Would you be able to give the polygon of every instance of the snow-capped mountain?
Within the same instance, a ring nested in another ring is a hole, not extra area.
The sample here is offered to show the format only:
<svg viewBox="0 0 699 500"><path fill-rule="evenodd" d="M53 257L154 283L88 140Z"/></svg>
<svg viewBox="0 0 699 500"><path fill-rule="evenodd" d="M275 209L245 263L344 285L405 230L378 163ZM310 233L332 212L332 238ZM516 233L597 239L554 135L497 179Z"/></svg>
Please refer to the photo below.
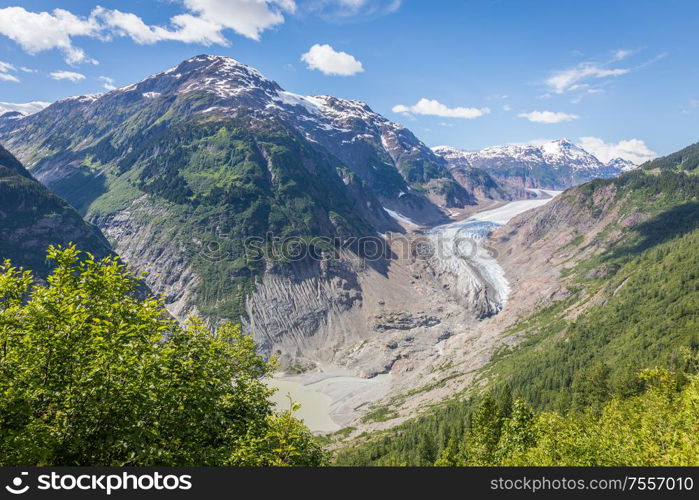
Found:
<svg viewBox="0 0 699 500"><path fill-rule="evenodd" d="M638 165L628 160L621 158L615 158L606 163L606 167L617 170L620 172L625 172L639 168Z"/></svg>
<svg viewBox="0 0 699 500"><path fill-rule="evenodd" d="M11 112L14 116L21 116L21 117L30 115L42 110L51 104L50 102L36 101L26 103L14 103L0 102L0 118Z"/></svg>
<svg viewBox="0 0 699 500"><path fill-rule="evenodd" d="M169 120L191 119L210 121L251 112L253 120L276 119L300 133L310 144L336 157L376 192L384 205L414 218L426 220L436 220L443 216L437 206L458 207L476 203L475 197L455 181L444 161L407 129L376 113L363 102L324 95L305 96L288 92L253 68L228 57L201 55L184 61L177 66L151 76L137 83L105 93L64 99L18 123L0 122L0 136L5 135L7 144L24 158L23 144L36 143L29 140L31 134L44 131L48 139L53 135L65 134L67 130L55 129L55 123L80 122L78 135L72 134L69 143L76 146L95 140L105 131L105 126L131 119L137 110L146 110L142 114L163 116ZM50 166L51 173L42 172L48 165L35 172L38 178L56 173L54 165Z"/></svg>
<svg viewBox="0 0 699 500"><path fill-rule="evenodd" d="M489 147L475 152L465 151L446 146L435 147L434 151L445 159L450 165L462 168L479 168L485 170L499 182L509 185L520 185L524 187L558 189L565 188L586 182L593 179L613 177L631 168L633 164L624 160L618 159L606 164L602 162L593 155L566 139L562 139L538 145L510 145Z"/></svg>

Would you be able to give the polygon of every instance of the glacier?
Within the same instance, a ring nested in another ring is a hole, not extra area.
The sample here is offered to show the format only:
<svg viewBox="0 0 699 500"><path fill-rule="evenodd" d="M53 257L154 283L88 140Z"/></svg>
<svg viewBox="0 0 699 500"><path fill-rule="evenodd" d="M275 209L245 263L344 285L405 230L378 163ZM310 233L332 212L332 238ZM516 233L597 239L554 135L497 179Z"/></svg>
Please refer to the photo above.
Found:
<svg viewBox="0 0 699 500"><path fill-rule="evenodd" d="M425 233L431 245L430 264L440 275L450 277L449 281L453 283L452 291L476 311L481 318L499 313L506 304L511 290L504 271L487 246L487 237L495 229L505 224L514 217L524 212L548 203L562 191L540 190L539 194L547 197L540 199L515 201L494 209L480 212L465 220L436 226Z"/></svg>

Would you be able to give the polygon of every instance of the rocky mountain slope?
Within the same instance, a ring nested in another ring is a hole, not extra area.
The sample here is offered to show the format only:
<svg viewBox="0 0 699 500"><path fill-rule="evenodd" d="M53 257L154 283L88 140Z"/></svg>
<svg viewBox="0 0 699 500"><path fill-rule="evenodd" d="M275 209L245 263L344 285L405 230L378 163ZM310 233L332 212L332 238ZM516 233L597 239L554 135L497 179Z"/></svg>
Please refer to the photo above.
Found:
<svg viewBox="0 0 699 500"><path fill-rule="evenodd" d="M148 272L147 284L154 292L163 294L170 311L180 319L197 312L214 321L244 318L265 352L280 351L302 361L309 352L336 352L345 346L345 329L334 317L352 313L365 303L360 274L370 272L386 277L388 264L380 259L356 267L352 261L363 254L354 238L373 237L380 248L385 245L377 233L402 233L406 219L421 225L447 220L443 210L476 203L477 178L473 180L473 192L463 188L451 175L446 163L406 129L375 113L364 103L327 96L301 96L286 91L254 69L226 57L198 56L138 83L103 94L64 99L31 116L0 122L0 137L18 153L36 177L69 202L104 231L122 258L137 270ZM286 254L279 239L294 237L308 251L299 257ZM365 319L357 319L354 341L373 331ZM335 256L336 241L348 242Z"/></svg>
<svg viewBox="0 0 699 500"><path fill-rule="evenodd" d="M33 178L16 158L0 145L0 260L11 259L14 265L22 266L35 272L40 276L44 276L49 269L45 260L46 250L51 243L65 245L71 242L101 258L110 253L108 242L97 228L85 222L77 212L65 202Z"/></svg>
<svg viewBox="0 0 699 500"><path fill-rule="evenodd" d="M618 158L606 164L600 161L593 155L565 139L561 139L537 146L529 145L513 145L489 147L479 151L470 152L447 146L435 147L434 151L445 159L454 170L467 171L472 168L481 169L491 175L496 181L504 186L526 188L563 189L598 178L610 178L636 167L631 162Z"/></svg>

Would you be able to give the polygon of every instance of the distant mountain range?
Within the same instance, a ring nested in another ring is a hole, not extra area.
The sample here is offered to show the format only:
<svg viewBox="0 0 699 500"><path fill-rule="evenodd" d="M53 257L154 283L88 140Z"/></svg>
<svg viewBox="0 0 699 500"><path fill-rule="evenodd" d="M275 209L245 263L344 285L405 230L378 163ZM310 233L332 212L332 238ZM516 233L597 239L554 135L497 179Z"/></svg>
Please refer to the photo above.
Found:
<svg viewBox="0 0 699 500"><path fill-rule="evenodd" d="M419 381L420 389L391 395L374 405L395 419L396 426L389 430L384 420L374 427L377 432L345 441L346 449L339 452L341 465L425 464L424 449L430 449L436 458L456 442L465 443L469 437L468 422L476 414L473 400L484 395L516 394L538 411L559 411L561 422L577 414L594 423L603 404L617 405L636 397L645 389L638 372L655 367L678 371L685 369L685 358L699 346L697 316L699 302L699 143L609 179L598 179L567 190L545 206L522 213L491 233L488 241L512 287L507 305L497 316L450 340L448 349L411 375ZM400 417L410 398L414 396L420 417L404 422ZM481 365L468 357L491 336L497 337L480 354ZM633 411L620 417L617 422L635 421ZM417 436L430 436L429 446L417 445L426 438ZM557 440L552 453L560 453ZM585 433L585 429L577 426L575 433ZM446 403L428 406L425 401ZM695 414L685 420L696 421Z"/></svg>
<svg viewBox="0 0 699 500"><path fill-rule="evenodd" d="M52 103L40 101L34 101L27 103L19 103L21 104L14 103L0 102L0 121L24 117L40 111L50 105Z"/></svg>
<svg viewBox="0 0 699 500"><path fill-rule="evenodd" d="M510 145L489 147L478 151L466 151L447 146L441 146L433 148L436 153L444 158L453 169L464 170L475 168L482 169L503 185L533 188L563 189L598 178L609 178L638 167L631 162L618 157L607 163L603 163L593 155L566 139L561 139L540 145Z"/></svg>
<svg viewBox="0 0 699 500"><path fill-rule="evenodd" d="M318 149L337 158L387 206L417 220L436 220L442 217L438 205L457 207L475 203L476 199L452 178L443 159L437 156L408 130L373 112L365 103L328 96L303 96L284 91L277 83L267 79L253 68L226 57L198 56L143 81L108 93L64 99L18 123L14 120L0 121L0 133L12 149L23 158L38 178L73 201L67 192L73 175L81 185L84 179L98 174L100 169L83 169L87 155L95 156L91 149L109 143L115 151L101 151L99 158L108 161L125 153L118 148L127 143L131 146L141 135L175 121L195 120L209 123L245 113L248 121L276 119L314 149ZM123 121L129 121L129 126L107 141L104 135L113 126L120 127ZM57 124L71 126L67 129L47 130ZM379 224L384 215L375 213Z"/></svg>

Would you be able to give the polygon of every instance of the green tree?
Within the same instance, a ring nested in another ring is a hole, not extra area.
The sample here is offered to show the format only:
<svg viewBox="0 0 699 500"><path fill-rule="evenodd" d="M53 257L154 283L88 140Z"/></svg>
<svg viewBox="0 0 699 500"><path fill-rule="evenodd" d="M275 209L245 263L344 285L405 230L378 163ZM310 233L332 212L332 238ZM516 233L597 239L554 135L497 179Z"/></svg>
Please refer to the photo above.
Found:
<svg viewBox="0 0 699 500"><path fill-rule="evenodd" d="M432 465L437 457L437 451L432 434L428 432L425 432L420 435L416 451L420 466L421 465Z"/></svg>
<svg viewBox="0 0 699 500"><path fill-rule="evenodd" d="M610 368L604 363L596 363L589 368L581 371L575 379L572 385L573 395L573 407L579 409L589 407L596 411L600 409L605 402L609 400L612 394L609 385Z"/></svg>
<svg viewBox="0 0 699 500"><path fill-rule="evenodd" d="M536 443L535 416L533 409L523 400L517 399L513 403L511 416L504 421L501 435L499 443L498 456L504 461L512 460L514 456L518 456L525 452Z"/></svg>
<svg viewBox="0 0 699 500"><path fill-rule="evenodd" d="M262 381L274 367L256 354L253 339L242 334L238 325L224 324L213 333L196 317L183 327L168 317L159 299L139 297L139 279L132 277L115 256L98 261L72 247L50 248L47 256L57 264L44 284L34 282L30 272L13 267L7 260L0 269L0 465L316 465L325 462L325 456L308 431L288 412L274 414L269 398L271 391Z"/></svg>
<svg viewBox="0 0 699 500"><path fill-rule="evenodd" d="M498 398L498 406L500 413L503 418L508 418L511 416L513 409L513 399L511 390L509 384L505 384L503 388L499 391Z"/></svg>
<svg viewBox="0 0 699 500"><path fill-rule="evenodd" d="M441 452L434 465L440 467L453 467L461 465L463 458L457 441L453 438L449 440L447 445Z"/></svg>
<svg viewBox="0 0 699 500"><path fill-rule="evenodd" d="M465 450L466 459L469 465L491 465L495 460L495 455L498 443L500 439L502 424L502 417L496 401L491 394L486 394L481 401L477 409L473 414L471 420L471 427L466 437Z"/></svg>

